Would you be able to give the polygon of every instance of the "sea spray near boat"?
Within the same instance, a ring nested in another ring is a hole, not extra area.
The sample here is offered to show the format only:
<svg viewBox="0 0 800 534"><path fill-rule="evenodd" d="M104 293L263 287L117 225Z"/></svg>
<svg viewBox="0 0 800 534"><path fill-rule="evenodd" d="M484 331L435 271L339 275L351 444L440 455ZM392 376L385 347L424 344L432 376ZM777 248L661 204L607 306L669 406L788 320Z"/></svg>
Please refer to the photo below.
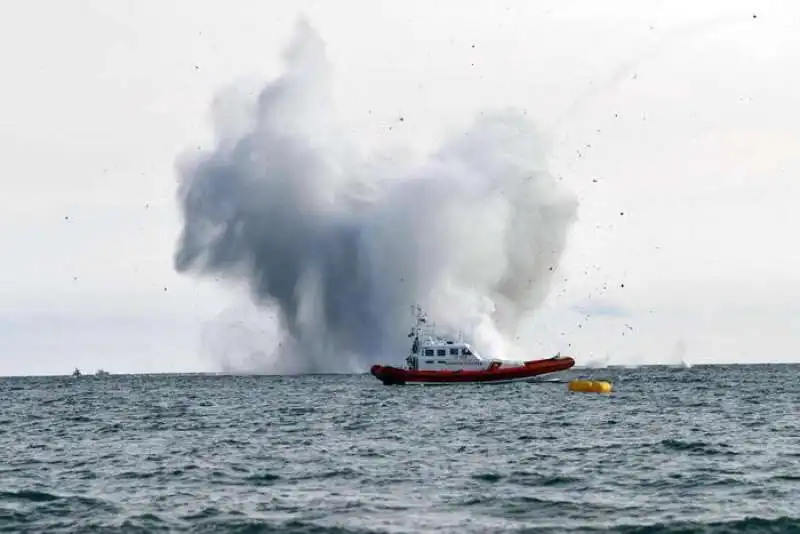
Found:
<svg viewBox="0 0 800 534"><path fill-rule="evenodd" d="M575 365L574 359L557 354L551 358L525 361L513 361L485 358L468 343L461 339L455 340L438 334L423 312L417 307L416 323L409 334L413 341L404 367L396 367L389 365L375 365L371 367L370 373L386 385L421 384L476 383L505 383L531 380L542 375L567 370Z"/></svg>

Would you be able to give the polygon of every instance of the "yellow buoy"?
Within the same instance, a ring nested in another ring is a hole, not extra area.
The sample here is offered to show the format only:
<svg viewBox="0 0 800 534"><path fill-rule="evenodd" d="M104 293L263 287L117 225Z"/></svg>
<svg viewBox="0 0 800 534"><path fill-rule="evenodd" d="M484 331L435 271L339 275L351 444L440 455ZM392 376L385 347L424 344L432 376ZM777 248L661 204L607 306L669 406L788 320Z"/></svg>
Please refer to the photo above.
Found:
<svg viewBox="0 0 800 534"><path fill-rule="evenodd" d="M568 390L576 392L610 393L612 389L611 383L606 381L579 379L573 379L568 384Z"/></svg>

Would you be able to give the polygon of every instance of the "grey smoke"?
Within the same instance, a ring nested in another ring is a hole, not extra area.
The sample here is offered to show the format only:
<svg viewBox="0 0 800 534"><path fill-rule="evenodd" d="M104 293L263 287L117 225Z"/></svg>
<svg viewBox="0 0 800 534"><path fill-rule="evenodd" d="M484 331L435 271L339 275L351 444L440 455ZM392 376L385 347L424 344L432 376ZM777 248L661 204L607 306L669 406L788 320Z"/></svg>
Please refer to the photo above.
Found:
<svg viewBox="0 0 800 534"><path fill-rule="evenodd" d="M451 139L419 165L388 161L358 155L353 135L337 127L330 96L330 69L323 42L307 23L301 21L285 53L285 72L263 88L255 101L247 102L235 91L215 103L216 148L189 155L179 163L179 196L184 222L175 257L176 270L246 281L254 302L268 317L277 317L279 340L265 350L262 371L299 372L331 372L365 370L371 363L403 361L412 304L421 304L444 329L460 329L482 349L502 358L513 356L515 333L546 296L577 210L577 199L548 174L540 136L522 112L510 110L479 114L467 131Z"/></svg>

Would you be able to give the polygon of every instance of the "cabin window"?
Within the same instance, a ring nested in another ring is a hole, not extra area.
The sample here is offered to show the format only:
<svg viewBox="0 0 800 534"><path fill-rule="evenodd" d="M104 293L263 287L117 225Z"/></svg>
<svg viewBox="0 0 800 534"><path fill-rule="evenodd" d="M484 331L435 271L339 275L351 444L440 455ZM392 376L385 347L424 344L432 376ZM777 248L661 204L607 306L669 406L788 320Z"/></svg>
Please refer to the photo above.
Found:
<svg viewBox="0 0 800 534"><path fill-rule="evenodd" d="M451 348L449 352L451 356L452 355L456 355L457 356L459 351L458 350L457 348Z"/></svg>
<svg viewBox="0 0 800 534"><path fill-rule="evenodd" d="M467 355L467 356L472 354L469 348L464 348L462 352L463 355Z"/></svg>
<svg viewBox="0 0 800 534"><path fill-rule="evenodd" d="M448 362L444 361L441 360L437 362L440 364L445 364Z"/></svg>
<svg viewBox="0 0 800 534"><path fill-rule="evenodd" d="M437 355L440 356L445 356L446 354L446 350L444 349L438 349L437 351Z"/></svg>
<svg viewBox="0 0 800 534"><path fill-rule="evenodd" d="M428 364L433 364L436 362L433 360L426 360L425 363Z"/></svg>
<svg viewBox="0 0 800 534"><path fill-rule="evenodd" d="M434 350L432 349L426 349L425 352L425 356L433 356L434 354Z"/></svg>

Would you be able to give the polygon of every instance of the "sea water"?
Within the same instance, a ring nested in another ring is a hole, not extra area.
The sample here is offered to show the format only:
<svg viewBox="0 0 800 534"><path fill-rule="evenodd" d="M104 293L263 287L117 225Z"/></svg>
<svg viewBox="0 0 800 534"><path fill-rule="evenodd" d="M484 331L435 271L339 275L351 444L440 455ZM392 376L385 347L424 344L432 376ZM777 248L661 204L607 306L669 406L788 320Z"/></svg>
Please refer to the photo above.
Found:
<svg viewBox="0 0 800 534"><path fill-rule="evenodd" d="M564 382L439 386L384 386L368 374L294 377L181 375L0 378L0 530L11 532L131 532L190 531L325 533L408 532L800 532L800 365L757 366L572 370L555 376L564 380L580 376L613 380L613 394L571 393Z"/></svg>

